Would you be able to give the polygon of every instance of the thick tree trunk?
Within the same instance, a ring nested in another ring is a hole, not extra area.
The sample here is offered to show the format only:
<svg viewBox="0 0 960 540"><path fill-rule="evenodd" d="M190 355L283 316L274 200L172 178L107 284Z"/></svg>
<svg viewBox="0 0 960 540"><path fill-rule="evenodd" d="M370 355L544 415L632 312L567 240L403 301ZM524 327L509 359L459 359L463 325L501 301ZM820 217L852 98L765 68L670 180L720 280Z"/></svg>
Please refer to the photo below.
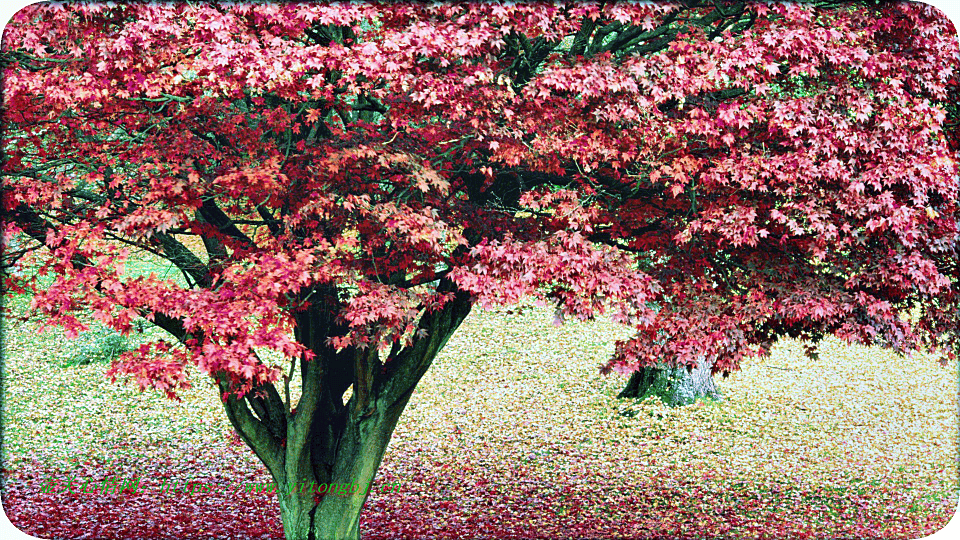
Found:
<svg viewBox="0 0 960 540"><path fill-rule="evenodd" d="M386 448L403 407L374 414L350 426L344 435L334 457L335 470L328 483L322 487L305 484L285 486L282 492L278 492L285 535L288 540L321 539L360 539L359 522L360 513L369 493ZM342 486L335 490L330 486Z"/></svg>
<svg viewBox="0 0 960 540"><path fill-rule="evenodd" d="M624 398L636 398L643 399L652 395L656 396L669 406L675 407L691 404L700 399L707 398L717 400L722 398L714 383L709 364L702 359L696 368L691 370L681 367L669 367L663 366L643 368L633 373L626 386L617 397Z"/></svg>
<svg viewBox="0 0 960 540"><path fill-rule="evenodd" d="M230 392L230 382L221 377L220 388L228 396L224 403L227 414L237 431L268 468L276 483L285 535L288 540L359 539L359 517L394 429L417 384L446 342L470 311L470 298L447 281L440 285L456 297L438 311L426 313L420 319L418 338L406 347L394 346L386 362L381 362L377 348L349 348L337 351L329 345L328 337L344 335L347 329L335 319L339 303L334 289L313 291L312 307L296 314L296 338L316 354L315 359L300 362L302 392L294 410L290 411L273 384L260 385L240 398ZM350 387L354 393L344 405L343 396Z"/></svg>

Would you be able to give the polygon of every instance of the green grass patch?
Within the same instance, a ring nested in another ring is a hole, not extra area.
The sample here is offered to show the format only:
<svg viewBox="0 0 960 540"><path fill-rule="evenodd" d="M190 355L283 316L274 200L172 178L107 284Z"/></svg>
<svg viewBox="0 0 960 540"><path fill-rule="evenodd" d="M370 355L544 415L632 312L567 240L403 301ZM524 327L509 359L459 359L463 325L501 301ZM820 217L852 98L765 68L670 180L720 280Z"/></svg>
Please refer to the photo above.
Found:
<svg viewBox="0 0 960 540"><path fill-rule="evenodd" d="M94 363L109 363L124 353L132 349L131 340L119 333L109 328L99 328L82 332L74 342L69 355L62 363L62 367L72 367L88 365Z"/></svg>

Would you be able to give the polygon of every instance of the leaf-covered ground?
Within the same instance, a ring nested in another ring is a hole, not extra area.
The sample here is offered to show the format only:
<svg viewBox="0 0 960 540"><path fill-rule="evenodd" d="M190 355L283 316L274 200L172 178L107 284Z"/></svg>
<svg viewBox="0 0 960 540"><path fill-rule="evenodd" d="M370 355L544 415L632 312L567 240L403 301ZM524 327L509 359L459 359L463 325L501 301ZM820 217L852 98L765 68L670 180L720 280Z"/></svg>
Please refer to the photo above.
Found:
<svg viewBox="0 0 960 540"><path fill-rule="evenodd" d="M672 410L650 400L641 403L614 399L625 380L597 373L623 329L601 322L551 326L552 315L541 309L473 313L426 376L402 418L362 518L364 538L716 538L919 538L938 531L951 518L958 499L957 370L940 367L932 357L899 358L887 351L825 341L818 361L804 358L802 342L781 342L772 356L718 382L726 401ZM262 466L244 446L235 444L212 387L199 379L181 404L104 379L105 363L62 368L76 345L60 340L56 330L37 335L35 324L4 322L3 507L10 520L23 531L44 538L280 538L282 533L275 496L242 492L242 483L270 481ZM103 479L142 480L140 492L115 494L41 493L45 482L72 478L94 485ZM163 482L202 481L220 488L206 493L162 492ZM400 482L401 493L387 493L379 488L388 482Z"/></svg>

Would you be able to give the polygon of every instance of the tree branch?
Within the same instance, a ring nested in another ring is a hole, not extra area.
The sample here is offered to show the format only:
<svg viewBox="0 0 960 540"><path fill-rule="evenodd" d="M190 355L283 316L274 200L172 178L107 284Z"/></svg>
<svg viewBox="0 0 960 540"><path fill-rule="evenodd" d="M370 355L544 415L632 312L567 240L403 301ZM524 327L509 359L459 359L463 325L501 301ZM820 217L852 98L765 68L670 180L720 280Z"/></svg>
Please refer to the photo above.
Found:
<svg viewBox="0 0 960 540"><path fill-rule="evenodd" d="M205 221L217 228L219 232L237 240L246 247L254 245L253 241L237 228L230 218L219 208L212 198L205 198L199 212Z"/></svg>
<svg viewBox="0 0 960 540"><path fill-rule="evenodd" d="M170 261L182 271L184 275L192 278L195 283L203 288L207 288L213 283L209 272L209 268L191 251L171 235L166 233L156 233L154 236L161 245L166 259Z"/></svg>

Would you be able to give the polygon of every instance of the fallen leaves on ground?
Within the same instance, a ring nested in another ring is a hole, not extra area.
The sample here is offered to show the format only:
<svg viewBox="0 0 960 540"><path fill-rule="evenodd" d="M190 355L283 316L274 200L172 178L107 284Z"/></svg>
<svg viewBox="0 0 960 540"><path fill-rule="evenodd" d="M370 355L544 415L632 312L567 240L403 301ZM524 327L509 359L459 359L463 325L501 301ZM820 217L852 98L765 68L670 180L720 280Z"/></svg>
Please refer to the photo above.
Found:
<svg viewBox="0 0 960 540"><path fill-rule="evenodd" d="M822 344L819 361L803 356L803 342L781 341L770 358L755 361L719 383L725 401L671 409L654 400L636 401L615 399L626 379L599 376L598 367L628 330L605 322L572 323L556 328L546 310L474 312L453 338L419 386L397 428L361 521L364 538L630 538L675 537L917 538L935 532L949 521L957 502L957 371L941 367L927 354L904 359L878 348L850 347L829 339ZM103 363L64 369L57 362L71 347L51 331L38 336L30 324L5 328L6 385L4 510L16 526L39 537L154 538L282 538L276 496L240 492L241 483L271 481L264 468L245 447L230 443L230 429L211 386L199 380L181 404L105 380ZM44 479L142 477L149 487L137 493L83 495L40 492ZM202 480L224 488L211 493L160 493L161 480ZM376 486L399 481L401 493L381 492Z"/></svg>

